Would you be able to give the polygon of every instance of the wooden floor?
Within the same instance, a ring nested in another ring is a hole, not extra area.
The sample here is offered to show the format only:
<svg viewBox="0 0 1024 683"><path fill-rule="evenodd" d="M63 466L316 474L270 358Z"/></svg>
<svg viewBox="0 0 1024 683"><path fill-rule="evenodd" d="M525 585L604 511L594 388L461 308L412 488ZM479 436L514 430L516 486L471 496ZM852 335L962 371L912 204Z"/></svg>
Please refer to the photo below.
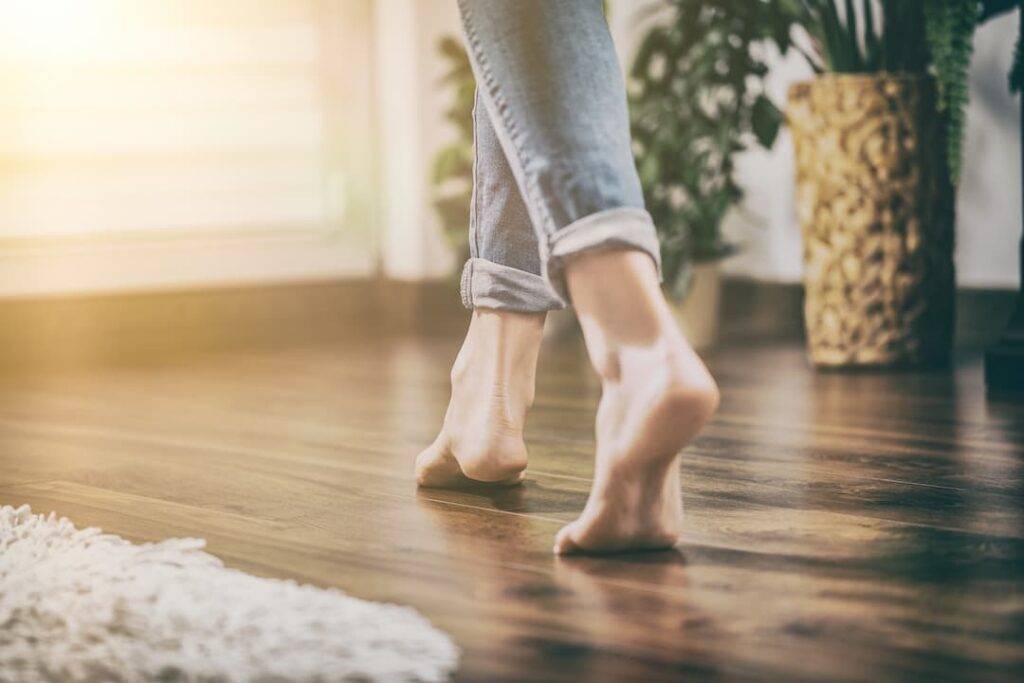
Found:
<svg viewBox="0 0 1024 683"><path fill-rule="evenodd" d="M528 430L531 465L524 487L501 492L417 491L410 476L413 456L433 437L447 399L447 370L457 348L454 336L357 341L328 347L212 355L143 366L6 377L0 384L0 503L50 510L138 541L200 535L226 563L263 575L296 578L370 599L412 604L453 635L464 651L459 681L644 681L700 679L849 680L941 679L1022 680L1024 660L1024 406L985 401L978 359L962 361L953 373L817 374L807 368L800 348L788 345L725 349L709 356L725 396L720 415L683 457L686 527L679 551L632 557L555 559L550 552L553 536L584 504L591 472L592 424L598 390L580 346L569 341L546 347Z"/></svg>

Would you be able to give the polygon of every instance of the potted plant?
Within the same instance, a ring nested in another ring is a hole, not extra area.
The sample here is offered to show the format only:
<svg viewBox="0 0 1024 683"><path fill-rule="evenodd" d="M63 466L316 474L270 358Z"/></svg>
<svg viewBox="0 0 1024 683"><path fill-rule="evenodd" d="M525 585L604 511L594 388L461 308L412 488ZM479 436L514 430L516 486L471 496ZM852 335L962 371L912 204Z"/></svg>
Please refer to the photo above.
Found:
<svg viewBox="0 0 1024 683"><path fill-rule="evenodd" d="M441 83L450 90L451 102L444 112L444 118L456 130L456 137L438 151L434 157L431 178L433 193L433 205L439 216L444 233L458 256L456 278L461 271L462 265L469 257L468 230L473 178L473 120L472 113L475 89L475 81L469 58L460 42L455 37L447 36L438 41L438 50L448 67Z"/></svg>
<svg viewBox="0 0 1024 683"><path fill-rule="evenodd" d="M734 175L734 155L757 143L770 148L777 135L783 117L765 93L763 79L769 73L765 52L757 47L772 41L787 50L793 14L782 10L787 0L674 0L662 6L668 16L660 18L641 41L630 74L629 84L634 150L647 205L659 232L663 262L664 288L689 339L696 347L706 347L715 339L719 290L719 261L735 249L720 234L724 217L743 197Z"/></svg>
<svg viewBox="0 0 1024 683"><path fill-rule="evenodd" d="M817 74L814 80L791 87L787 117L796 149L797 208L804 239L805 320L810 358L818 367L885 366L942 362L949 357L953 335L955 276L953 264L955 181L959 172L961 142L967 98L966 76L975 26L1001 2L982 3L977 0L802 0L789 6L794 22L805 28L811 41L804 53Z"/></svg>

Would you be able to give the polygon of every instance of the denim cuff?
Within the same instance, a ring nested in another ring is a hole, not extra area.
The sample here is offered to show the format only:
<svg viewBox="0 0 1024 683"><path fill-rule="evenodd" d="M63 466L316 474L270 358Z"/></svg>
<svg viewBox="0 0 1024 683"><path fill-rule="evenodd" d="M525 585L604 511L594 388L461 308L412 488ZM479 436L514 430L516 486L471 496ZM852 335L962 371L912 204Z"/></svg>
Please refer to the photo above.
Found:
<svg viewBox="0 0 1024 683"><path fill-rule="evenodd" d="M545 279L538 275L480 258L470 258L464 266L461 277L460 289L463 305L467 308L472 309L480 307L526 313L537 313L560 309L565 307Z"/></svg>
<svg viewBox="0 0 1024 683"><path fill-rule="evenodd" d="M559 297L568 304L569 298L564 279L564 262L567 257L587 251L621 248L634 249L647 253L653 259L660 281L662 276L659 240L652 218L646 210L634 208L616 208L589 215L576 221L552 234L548 239L546 271L547 277Z"/></svg>

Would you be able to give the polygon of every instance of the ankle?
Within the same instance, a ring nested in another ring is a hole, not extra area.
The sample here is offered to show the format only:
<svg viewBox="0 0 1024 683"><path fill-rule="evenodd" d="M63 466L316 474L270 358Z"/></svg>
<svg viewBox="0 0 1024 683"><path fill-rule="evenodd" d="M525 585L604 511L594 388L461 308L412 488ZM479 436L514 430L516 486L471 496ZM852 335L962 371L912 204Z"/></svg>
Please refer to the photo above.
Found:
<svg viewBox="0 0 1024 683"><path fill-rule="evenodd" d="M489 335L528 339L536 337L538 340L542 334L546 313L523 313L496 309L482 308L477 308L472 311L470 323L470 331L476 331L482 334Z"/></svg>
<svg viewBox="0 0 1024 683"><path fill-rule="evenodd" d="M678 331L660 286L654 262L649 256L636 250L621 249L580 254L566 265L566 281L578 318L589 343L591 336L598 336L611 346L652 344Z"/></svg>
<svg viewBox="0 0 1024 683"><path fill-rule="evenodd" d="M567 265L567 281L582 327L593 366L605 385L617 384L628 393L653 393L668 407L704 420L716 411L720 399L717 385L676 324L659 284L653 261L642 252L626 250L582 254Z"/></svg>
<svg viewBox="0 0 1024 683"><path fill-rule="evenodd" d="M679 336L667 335L661 341L646 347L627 347L610 350L592 363L604 387L615 385L631 394L642 393L654 394L690 413L710 416L716 411L720 401L720 393L716 382L694 351Z"/></svg>
<svg viewBox="0 0 1024 683"><path fill-rule="evenodd" d="M460 395L472 403L489 403L495 408L499 402L510 410L528 407L533 401L537 360L542 339L545 314L525 314L489 309L474 309L466 338L451 371L453 398Z"/></svg>

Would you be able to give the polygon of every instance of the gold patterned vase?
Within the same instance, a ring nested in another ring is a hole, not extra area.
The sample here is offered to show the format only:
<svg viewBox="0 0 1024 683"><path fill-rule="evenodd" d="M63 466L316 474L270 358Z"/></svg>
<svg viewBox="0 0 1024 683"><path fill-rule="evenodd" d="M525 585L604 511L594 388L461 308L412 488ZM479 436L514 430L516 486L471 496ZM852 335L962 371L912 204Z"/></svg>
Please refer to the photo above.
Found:
<svg viewBox="0 0 1024 683"><path fill-rule="evenodd" d="M892 74L851 75L827 74L790 88L787 118L794 139L796 159L797 210L804 241L805 321L810 359L817 366L888 366L942 362L948 357L952 343L954 304L954 193L948 173L944 126L937 113L934 81L924 76Z"/></svg>

